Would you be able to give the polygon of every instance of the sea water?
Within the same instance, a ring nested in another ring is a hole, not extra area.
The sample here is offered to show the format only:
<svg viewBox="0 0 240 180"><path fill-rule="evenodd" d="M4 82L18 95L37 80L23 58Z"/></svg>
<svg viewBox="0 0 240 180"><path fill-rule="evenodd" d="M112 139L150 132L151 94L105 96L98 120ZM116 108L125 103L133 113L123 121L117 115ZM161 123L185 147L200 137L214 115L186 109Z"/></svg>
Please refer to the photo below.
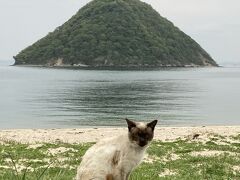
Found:
<svg viewBox="0 0 240 180"><path fill-rule="evenodd" d="M147 121L158 119L160 126L185 126L208 125L233 125L240 124L240 68L171 68L144 70L91 70L20 67L4 65L0 65L0 129L17 128L70 128L108 126L125 126L125 118L141 121Z"/></svg>

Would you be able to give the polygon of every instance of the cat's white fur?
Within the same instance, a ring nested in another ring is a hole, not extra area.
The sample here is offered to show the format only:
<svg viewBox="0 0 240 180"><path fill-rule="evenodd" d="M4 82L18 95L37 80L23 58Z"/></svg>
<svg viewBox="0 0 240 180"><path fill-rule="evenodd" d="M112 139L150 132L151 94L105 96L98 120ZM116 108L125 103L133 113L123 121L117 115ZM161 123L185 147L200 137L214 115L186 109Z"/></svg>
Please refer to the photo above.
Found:
<svg viewBox="0 0 240 180"><path fill-rule="evenodd" d="M143 158L146 147L141 147L134 143L130 141L127 134L116 137L108 138L101 141L96 144L87 151L83 158L77 173L77 180L106 180L108 174L113 176L115 180L124 180L128 179L130 172L140 163ZM115 166L113 160L119 162ZM140 124L143 126L145 124Z"/></svg>

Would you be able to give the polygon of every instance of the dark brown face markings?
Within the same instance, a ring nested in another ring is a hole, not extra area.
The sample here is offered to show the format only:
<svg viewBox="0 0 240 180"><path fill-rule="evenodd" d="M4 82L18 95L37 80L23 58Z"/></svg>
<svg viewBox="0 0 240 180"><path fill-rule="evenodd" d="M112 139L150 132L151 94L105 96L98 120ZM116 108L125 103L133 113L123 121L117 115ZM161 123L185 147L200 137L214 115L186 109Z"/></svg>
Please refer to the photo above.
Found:
<svg viewBox="0 0 240 180"><path fill-rule="evenodd" d="M148 144L148 142L152 140L154 135L154 130L156 125L158 121L156 120L153 121L144 125L143 123L136 123L127 119L126 120L128 125L129 135L129 139L132 141L136 142L139 146L143 147Z"/></svg>
<svg viewBox="0 0 240 180"><path fill-rule="evenodd" d="M152 140L153 138L153 131L151 130L152 129L147 127L143 129L141 127L141 129L137 127L134 128L133 127L129 133L129 136L130 140L137 142L138 145L142 147L148 144L148 142Z"/></svg>
<svg viewBox="0 0 240 180"><path fill-rule="evenodd" d="M113 175L111 174L107 174L106 176L106 180L114 180Z"/></svg>
<svg viewBox="0 0 240 180"><path fill-rule="evenodd" d="M112 165L114 166L118 165L120 158L120 151L115 151L115 152L112 159Z"/></svg>

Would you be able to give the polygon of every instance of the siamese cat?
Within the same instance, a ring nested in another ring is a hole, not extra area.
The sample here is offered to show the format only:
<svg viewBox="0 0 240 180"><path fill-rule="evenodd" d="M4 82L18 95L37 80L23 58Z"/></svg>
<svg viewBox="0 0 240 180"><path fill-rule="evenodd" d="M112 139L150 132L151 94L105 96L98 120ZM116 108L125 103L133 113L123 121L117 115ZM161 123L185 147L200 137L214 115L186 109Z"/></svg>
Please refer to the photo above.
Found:
<svg viewBox="0 0 240 180"><path fill-rule="evenodd" d="M82 158L82 162L78 168L77 173L76 180L127 180L132 170L140 163L144 156L144 153L149 143L153 139L154 133L154 129L157 123L157 119L151 122L146 124L141 122L134 122L126 119L128 126L128 133L114 137L107 138L100 141L91 147Z"/></svg>

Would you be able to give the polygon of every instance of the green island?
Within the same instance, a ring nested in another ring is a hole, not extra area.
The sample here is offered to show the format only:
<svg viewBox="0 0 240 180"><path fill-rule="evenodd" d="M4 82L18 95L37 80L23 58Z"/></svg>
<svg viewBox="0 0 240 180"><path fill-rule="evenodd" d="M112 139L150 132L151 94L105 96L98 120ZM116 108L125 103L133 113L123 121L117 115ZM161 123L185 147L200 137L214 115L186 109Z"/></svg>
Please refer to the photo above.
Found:
<svg viewBox="0 0 240 180"><path fill-rule="evenodd" d="M131 175L130 180L162 180L172 179L171 180L187 179L191 180L208 179L216 179L220 180L229 179L240 179L240 134L226 138L228 137L209 133L207 139L203 141L198 139L186 138L185 139L179 138L173 141L153 141L147 151L147 155L142 163ZM23 144L10 141L5 141L0 144L0 179L23 180L46 180L50 179L55 180L70 180L74 178L76 174L76 170L81 161L81 158L87 150L94 143L74 143L70 144L61 142L51 143Z"/></svg>
<svg viewBox="0 0 240 180"><path fill-rule="evenodd" d="M211 57L200 45L174 25L172 22L161 16L149 5L138 0L94 0L82 8L71 18L61 26L56 28L55 30L22 51L14 57L15 61L15 65L52 66L57 66L95 67L186 67L219 66Z"/></svg>

